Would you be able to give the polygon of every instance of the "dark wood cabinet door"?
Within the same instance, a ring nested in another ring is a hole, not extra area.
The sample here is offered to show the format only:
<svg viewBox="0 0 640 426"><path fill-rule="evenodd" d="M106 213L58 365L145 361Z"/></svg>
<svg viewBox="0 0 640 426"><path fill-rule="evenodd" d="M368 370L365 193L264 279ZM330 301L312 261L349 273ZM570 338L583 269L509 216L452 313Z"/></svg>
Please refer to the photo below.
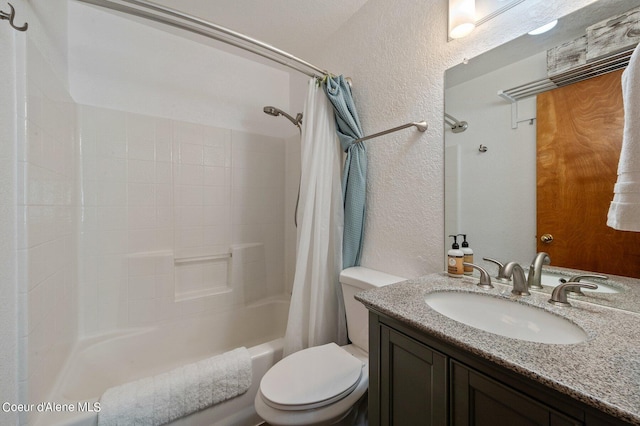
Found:
<svg viewBox="0 0 640 426"><path fill-rule="evenodd" d="M477 356L468 354L432 336L422 335L392 319L371 311L369 318L370 347L369 356L369 426L420 426L424 425L471 426L521 426L534 425L563 426L608 426L629 424L524 377L499 365L482 361Z"/></svg>
<svg viewBox="0 0 640 426"><path fill-rule="evenodd" d="M455 361L451 361L451 387L452 399L452 426L514 426L576 426L582 424L538 402L519 392L493 380Z"/></svg>
<svg viewBox="0 0 640 426"><path fill-rule="evenodd" d="M381 346L380 357L381 368L380 387L380 425L407 426L438 426L447 424L448 405L447 384L447 357L420 343L386 326L381 326L380 331Z"/></svg>

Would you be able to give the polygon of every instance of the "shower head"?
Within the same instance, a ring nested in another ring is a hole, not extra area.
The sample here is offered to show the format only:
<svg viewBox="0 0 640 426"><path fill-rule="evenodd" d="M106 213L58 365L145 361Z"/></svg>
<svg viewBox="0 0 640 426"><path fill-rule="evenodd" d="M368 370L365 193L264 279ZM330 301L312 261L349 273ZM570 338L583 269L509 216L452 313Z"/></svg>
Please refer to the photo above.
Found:
<svg viewBox="0 0 640 426"><path fill-rule="evenodd" d="M263 109L264 113L265 113L269 115L276 116L280 115L281 112L282 111L272 106L265 106Z"/></svg>
<svg viewBox="0 0 640 426"><path fill-rule="evenodd" d="M266 106L263 108L263 112L269 115L278 117L277 116L281 115L285 117L290 121L296 126L300 128L302 121L302 113L298 113L295 118L283 111L275 107L271 106Z"/></svg>

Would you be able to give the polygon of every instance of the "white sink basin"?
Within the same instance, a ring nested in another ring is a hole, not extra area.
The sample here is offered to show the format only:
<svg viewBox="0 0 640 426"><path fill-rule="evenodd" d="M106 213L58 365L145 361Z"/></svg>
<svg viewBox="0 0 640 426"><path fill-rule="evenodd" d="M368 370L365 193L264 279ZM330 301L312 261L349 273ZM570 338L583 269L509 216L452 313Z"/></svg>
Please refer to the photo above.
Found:
<svg viewBox="0 0 640 426"><path fill-rule="evenodd" d="M593 292L598 293L620 293L622 290L615 287L607 284L602 280L584 279L580 282L587 283L592 283L598 285L598 289L592 290L593 289L582 288L581 290L585 293L589 293ZM542 271L541 282L542 286L556 287L561 283L560 279L568 280L570 277L566 275L560 274L555 273L547 271Z"/></svg>
<svg viewBox="0 0 640 426"><path fill-rule="evenodd" d="M508 300L475 293L455 292L435 292L427 295L424 300L430 307L441 314L470 326L492 333L511 338L541 343L558 344L573 344L585 341L588 336L584 330L570 321L539 308Z"/></svg>

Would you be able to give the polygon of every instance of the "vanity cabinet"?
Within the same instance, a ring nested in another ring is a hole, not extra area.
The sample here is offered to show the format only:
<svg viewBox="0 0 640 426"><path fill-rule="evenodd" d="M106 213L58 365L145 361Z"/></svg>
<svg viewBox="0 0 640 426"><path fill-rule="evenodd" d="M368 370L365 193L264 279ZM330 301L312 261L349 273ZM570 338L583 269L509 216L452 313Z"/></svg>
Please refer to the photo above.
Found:
<svg viewBox="0 0 640 426"><path fill-rule="evenodd" d="M583 423L572 419L536 401L524 394L506 386L454 360L450 360L451 370L451 425L460 425L494 426L499 425L534 425L567 426L583 425Z"/></svg>
<svg viewBox="0 0 640 426"><path fill-rule="evenodd" d="M445 425L447 420L447 357L423 344L404 335L389 327L380 325L380 362L383 367L380 372L380 424L399 425L415 425L415 419L420 419L420 424L427 426Z"/></svg>
<svg viewBox="0 0 640 426"><path fill-rule="evenodd" d="M431 336L419 332L387 316L371 311L369 320L370 348L369 425L374 426L463 425L490 426L535 425L566 426L583 425L590 426L626 424L570 397Z"/></svg>

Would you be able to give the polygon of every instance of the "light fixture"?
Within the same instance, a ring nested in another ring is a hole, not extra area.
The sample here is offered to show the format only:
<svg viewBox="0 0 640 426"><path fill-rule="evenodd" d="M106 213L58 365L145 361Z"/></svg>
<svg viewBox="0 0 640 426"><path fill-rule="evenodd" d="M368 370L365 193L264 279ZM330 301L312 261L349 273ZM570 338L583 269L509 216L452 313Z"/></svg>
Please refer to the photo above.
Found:
<svg viewBox="0 0 640 426"><path fill-rule="evenodd" d="M555 27L559 20L555 20L538 28L528 33L530 35L538 35L546 32L550 30Z"/></svg>
<svg viewBox="0 0 640 426"><path fill-rule="evenodd" d="M475 0L449 0L449 36L453 39L462 38L469 34L475 27Z"/></svg>

